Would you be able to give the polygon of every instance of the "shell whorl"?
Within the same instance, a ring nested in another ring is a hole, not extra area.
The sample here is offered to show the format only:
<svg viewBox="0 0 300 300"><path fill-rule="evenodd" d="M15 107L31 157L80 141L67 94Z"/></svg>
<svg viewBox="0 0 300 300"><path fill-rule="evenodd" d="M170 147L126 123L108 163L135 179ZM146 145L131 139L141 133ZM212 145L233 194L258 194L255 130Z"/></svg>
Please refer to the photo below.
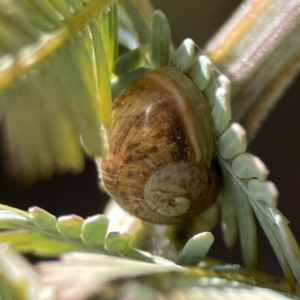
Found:
<svg viewBox="0 0 300 300"><path fill-rule="evenodd" d="M213 136L211 120L203 120L200 127L204 125L204 133L199 133L199 125L194 115L198 108L192 107L186 99L198 97L199 103L205 102L201 93L187 77L175 69L169 67L165 67L144 74L122 92L113 104L112 127L107 133L107 153L100 163L101 175L104 184L108 191L121 207L130 213L145 220L156 223L173 223L182 221L207 209L214 201L218 193L219 182L215 169L211 166L212 146L207 150ZM182 85L186 91L182 92ZM192 90L192 94L186 95Z"/></svg>
<svg viewBox="0 0 300 300"><path fill-rule="evenodd" d="M144 187L144 193L145 201L151 209L160 215L168 217L175 217L184 216L184 218L191 217L196 212L200 213L205 210L211 205L210 201L204 201L211 198L207 194L207 186L212 184L211 180L215 174L210 174L210 169L205 167L200 167L191 163L181 162L177 162L163 167L153 172L146 181ZM199 207L198 199L204 199Z"/></svg>

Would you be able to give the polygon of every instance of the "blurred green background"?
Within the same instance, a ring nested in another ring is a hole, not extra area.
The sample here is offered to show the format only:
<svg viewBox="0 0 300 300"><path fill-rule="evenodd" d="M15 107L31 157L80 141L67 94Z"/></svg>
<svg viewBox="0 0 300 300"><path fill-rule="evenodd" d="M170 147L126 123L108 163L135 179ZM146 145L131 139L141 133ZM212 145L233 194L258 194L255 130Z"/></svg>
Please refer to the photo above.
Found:
<svg viewBox="0 0 300 300"><path fill-rule="evenodd" d="M298 76L288 89L279 103L272 112L264 124L256 138L249 147L249 152L254 153L264 161L270 170L270 180L274 181L280 191L279 208L291 222L290 226L299 243L300 241L300 144L299 140L300 134L300 76ZM58 216L64 214L74 213L85 217L101 212L108 198L107 195L101 194L98 188L98 176L93 160L87 159L85 169L82 174L76 175L69 174L56 176L48 182L38 182L34 186L26 188L6 177L2 167L0 169L0 202L6 204L24 209L34 205L40 206ZM161 9L167 16L171 24L173 42L177 47L184 38L190 37L202 48L232 13L241 2L237 0L190 0L186 1L178 0L153 1L155 7ZM258 268L263 271L282 276L282 272L264 233L259 229L259 253ZM224 247L220 234L220 225L213 230L216 240L209 254L232 263L242 263L240 251L238 243L233 249L229 250ZM2 154L1 159L1 167L4 158Z"/></svg>

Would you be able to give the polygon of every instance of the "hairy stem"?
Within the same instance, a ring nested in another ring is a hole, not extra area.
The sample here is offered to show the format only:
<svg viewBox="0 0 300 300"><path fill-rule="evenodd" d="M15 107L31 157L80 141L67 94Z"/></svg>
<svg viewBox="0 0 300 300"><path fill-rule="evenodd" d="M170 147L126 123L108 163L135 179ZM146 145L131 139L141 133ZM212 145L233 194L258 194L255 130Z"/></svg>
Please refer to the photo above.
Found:
<svg viewBox="0 0 300 300"><path fill-rule="evenodd" d="M232 83L232 104L233 120L242 124L247 131L249 139L253 138L261 122L265 119L269 112L291 81L299 69L300 65L300 0L289 0L285 1L277 0L245 0L220 31L210 40L205 49L206 53L220 70L229 77Z"/></svg>

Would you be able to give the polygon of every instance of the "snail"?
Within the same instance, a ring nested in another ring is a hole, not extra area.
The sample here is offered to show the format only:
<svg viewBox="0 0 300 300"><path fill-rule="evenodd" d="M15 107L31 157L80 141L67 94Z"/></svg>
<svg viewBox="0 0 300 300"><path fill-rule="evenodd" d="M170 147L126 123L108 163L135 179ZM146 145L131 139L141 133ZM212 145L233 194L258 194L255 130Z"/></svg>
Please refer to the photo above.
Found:
<svg viewBox="0 0 300 300"><path fill-rule="evenodd" d="M139 77L121 93L113 103L112 125L106 134L107 149L106 154L98 163L103 184L109 193L122 208L131 214L149 222L169 224L181 222L194 216L208 209L217 199L220 188L220 181L218 171L213 162L213 123L209 106L204 96L195 84L181 72L173 67L167 66L150 71Z"/></svg>
<svg viewBox="0 0 300 300"><path fill-rule="evenodd" d="M119 57L114 70L118 78L114 82L113 93L117 94L134 78L139 77L122 92L113 103L112 126L106 133L106 156L96 159L103 183L110 194L123 209L132 215L153 223L171 224L180 222L198 215L207 210L218 199L215 208L207 212L205 220L194 218L192 222L210 227L218 217L216 210L220 209L223 239L227 247L233 247L238 233L243 257L247 266L251 268L255 267L257 258L256 227L252 209L269 239L289 281L293 285L294 276L300 282L299 267L299 248L280 211L276 208L278 192L274 184L267 180L268 169L257 157L245 152L247 148L246 132L242 126L232 121L230 97L230 80L215 67L204 53L194 56L195 44L191 39L185 39L175 52L171 53L169 21L161 11L155 11L152 18L151 49L143 45ZM147 234L151 233L151 242L148 246L163 256L169 256L169 249L162 249L160 241L169 239L170 233L162 233L159 227L155 226L159 234L155 237L156 230L147 230ZM184 223L173 228L178 234L178 228L182 228L185 236L191 226ZM131 222L119 220L125 227L131 227ZM138 226L142 236L145 237L144 226ZM181 234L179 239L175 241L177 250L182 238ZM145 60L141 67L140 54ZM113 208L109 214L115 217ZM172 244L174 240L170 239L168 243ZM148 68L156 68L150 72Z"/></svg>

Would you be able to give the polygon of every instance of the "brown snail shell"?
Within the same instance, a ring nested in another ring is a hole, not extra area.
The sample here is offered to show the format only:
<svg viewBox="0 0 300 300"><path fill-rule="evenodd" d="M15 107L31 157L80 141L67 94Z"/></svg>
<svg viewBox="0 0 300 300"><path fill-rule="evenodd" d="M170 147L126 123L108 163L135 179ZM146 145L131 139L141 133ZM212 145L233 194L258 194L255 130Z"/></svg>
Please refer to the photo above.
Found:
<svg viewBox="0 0 300 300"><path fill-rule="evenodd" d="M163 67L144 74L138 78L120 94L113 104L112 127L107 133L107 148L105 157L99 160L99 164L102 181L109 193L122 208L131 214L144 220L156 223L176 223L195 216L209 208L215 201L219 192L220 181L216 170L211 163L213 147L213 126L209 107L200 90L184 74L172 67Z"/></svg>

